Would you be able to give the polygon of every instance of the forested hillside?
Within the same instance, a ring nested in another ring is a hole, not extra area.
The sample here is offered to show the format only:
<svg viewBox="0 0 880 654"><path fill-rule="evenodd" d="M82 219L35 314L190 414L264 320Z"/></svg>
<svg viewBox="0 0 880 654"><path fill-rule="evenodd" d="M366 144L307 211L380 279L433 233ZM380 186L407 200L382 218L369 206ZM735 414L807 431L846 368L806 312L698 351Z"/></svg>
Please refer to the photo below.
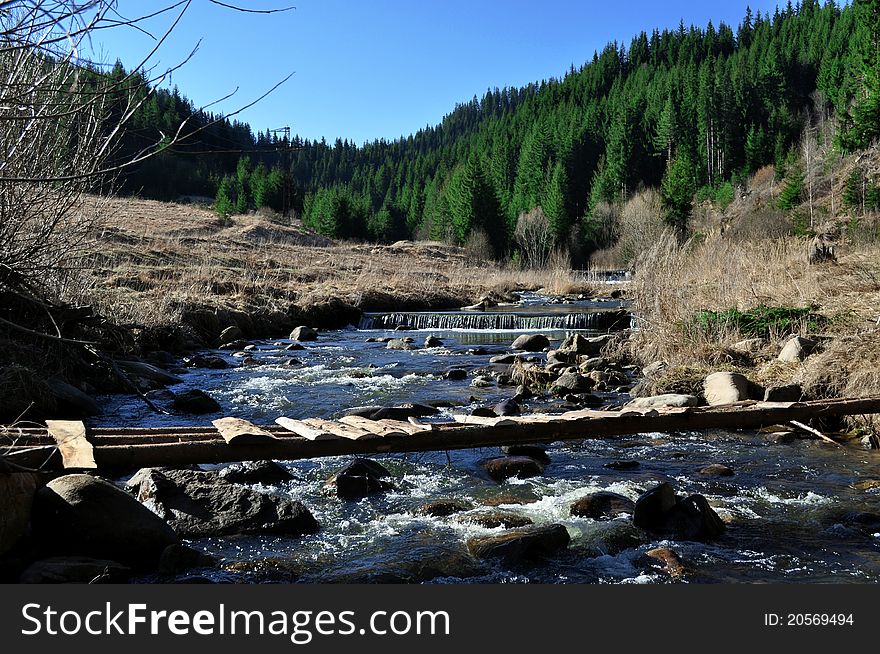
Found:
<svg viewBox="0 0 880 654"><path fill-rule="evenodd" d="M782 175L805 126L820 115L835 115L841 122L839 149L863 147L880 134L880 48L880 2L857 0L851 7L808 0L779 8L772 16L749 11L736 29L724 24L639 34L628 46L612 42L588 63L566 75L518 89L496 89L455 108L439 125L391 142L377 141L360 146L339 139L332 145L269 132L253 135L247 125L220 121L144 165L125 180L125 190L165 199L187 194L217 194L217 211L230 214L265 205L280 210L289 208L324 235L385 241L417 236L466 242L477 229L483 231L498 256L509 252L519 215L541 206L556 239L599 247L603 238L593 211L598 203L622 200L641 186L659 186L667 220L685 232L693 196L732 198L733 186L764 165L774 162ZM138 138L172 132L183 117L193 124L209 124L213 117L194 110L177 92L151 95L125 145L136 152Z"/></svg>

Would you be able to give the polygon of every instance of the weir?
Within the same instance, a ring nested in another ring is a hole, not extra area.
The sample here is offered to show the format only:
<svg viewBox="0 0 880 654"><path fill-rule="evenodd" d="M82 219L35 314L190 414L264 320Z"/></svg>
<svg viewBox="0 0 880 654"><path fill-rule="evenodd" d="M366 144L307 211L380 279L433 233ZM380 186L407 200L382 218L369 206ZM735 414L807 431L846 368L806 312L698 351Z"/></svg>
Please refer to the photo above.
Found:
<svg viewBox="0 0 880 654"><path fill-rule="evenodd" d="M333 456L435 451L605 438L639 433L733 429L756 429L764 426L789 423L805 427L797 422L817 418L880 413L880 397L783 403L751 401L722 406L683 408L600 410L583 410L554 415L534 415L510 418L481 418L461 415L456 423L424 423L417 421L369 420L352 416L335 421L318 419L296 420L280 417L275 425L261 427L235 417L215 420L210 427L120 428L87 429L83 423L72 421L48 421L45 428L0 427L0 434L9 445L0 449L0 463L11 469L79 470L133 468L270 459L291 460ZM830 438L812 430L826 441Z"/></svg>
<svg viewBox="0 0 880 654"><path fill-rule="evenodd" d="M463 311L439 313L432 312L370 313L363 314L358 328L362 330L395 329L399 327L407 327L419 330L480 330L493 331L497 330L526 331L549 330L585 330L604 331L625 329L631 326L632 318L630 313L623 309L576 311L549 311L541 313L530 311L489 311L469 312Z"/></svg>

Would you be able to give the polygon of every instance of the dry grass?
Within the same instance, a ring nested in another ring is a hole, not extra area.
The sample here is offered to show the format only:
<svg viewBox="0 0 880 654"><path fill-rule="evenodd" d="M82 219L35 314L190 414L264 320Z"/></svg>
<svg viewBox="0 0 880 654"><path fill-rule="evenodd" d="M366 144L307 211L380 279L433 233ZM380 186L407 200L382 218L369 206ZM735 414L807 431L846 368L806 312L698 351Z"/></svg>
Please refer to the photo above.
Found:
<svg viewBox="0 0 880 654"><path fill-rule="evenodd" d="M360 307L369 308L469 304L486 294L543 288L552 293L591 293L595 288L571 269L566 258L542 270L517 270L468 256L466 250L438 242L399 242L389 246L331 241L299 225L279 225L260 215L237 216L225 223L205 208L118 197L112 201L103 221L103 229L94 235L91 284L68 296L97 305L102 314L114 316L119 322L155 326L177 323L184 308L196 306L248 311L255 310L285 311L291 305L305 306L336 298Z"/></svg>

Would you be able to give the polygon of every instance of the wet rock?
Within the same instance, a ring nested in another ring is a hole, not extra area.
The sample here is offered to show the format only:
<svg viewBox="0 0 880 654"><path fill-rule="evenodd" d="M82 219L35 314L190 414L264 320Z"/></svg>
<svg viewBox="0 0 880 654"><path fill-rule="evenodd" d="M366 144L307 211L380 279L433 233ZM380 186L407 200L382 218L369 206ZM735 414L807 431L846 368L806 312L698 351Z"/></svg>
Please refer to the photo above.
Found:
<svg viewBox="0 0 880 654"><path fill-rule="evenodd" d="M227 361L221 357L213 355L209 355L199 354L185 359L185 367L189 368L210 369L225 369L231 367Z"/></svg>
<svg viewBox="0 0 880 654"><path fill-rule="evenodd" d="M454 514L470 510L472 506L459 500L449 499L433 501L423 505L417 509L416 514L419 515L434 517L447 517Z"/></svg>
<svg viewBox="0 0 880 654"><path fill-rule="evenodd" d="M633 501L626 497L613 492L601 491L586 496L573 503L570 508L571 515L589 518L596 520L614 517L622 513L633 514L635 506Z"/></svg>
<svg viewBox="0 0 880 654"><path fill-rule="evenodd" d="M605 555L614 556L626 550L636 548L649 542L649 536L645 531L633 525L629 519L625 518L597 521L584 527L576 542L583 549L592 557Z"/></svg>
<svg viewBox="0 0 880 654"><path fill-rule="evenodd" d="M294 479L293 475L283 466L271 460L264 460L260 461L250 461L234 463L218 472L221 478L231 483L244 484L256 484L273 485L283 483Z"/></svg>
<svg viewBox="0 0 880 654"><path fill-rule="evenodd" d="M436 414L440 411L435 407L423 404L415 403L409 403L391 407L382 407L377 411L368 417L373 420L380 420L389 419L393 420L406 421L411 417L417 418Z"/></svg>
<svg viewBox="0 0 880 654"><path fill-rule="evenodd" d="M633 519L634 524L648 531L655 532L662 531L665 521L665 516L676 504L678 500L671 485L664 482L642 494L636 501L634 506Z"/></svg>
<svg viewBox="0 0 880 654"><path fill-rule="evenodd" d="M582 362L579 367L581 372L587 373L607 367L607 362L604 358L598 357L593 357Z"/></svg>
<svg viewBox="0 0 880 654"><path fill-rule="evenodd" d="M569 372L562 375L555 381L552 389L555 394L560 395L564 395L570 393L586 393L590 391L594 384L588 377L573 372Z"/></svg>
<svg viewBox="0 0 880 654"><path fill-rule="evenodd" d="M710 464L698 470L699 475L713 477L719 477L734 476L734 470L723 464Z"/></svg>
<svg viewBox="0 0 880 654"><path fill-rule="evenodd" d="M242 350L249 345L249 342L245 340L238 340L222 344L217 348L223 350Z"/></svg>
<svg viewBox="0 0 880 654"><path fill-rule="evenodd" d="M521 414L521 409L518 403L510 398L497 404L494 408L494 413L498 416L517 416Z"/></svg>
<svg viewBox="0 0 880 654"><path fill-rule="evenodd" d="M859 482L854 485L857 490L868 492L872 491L876 489L880 489L880 479L870 479Z"/></svg>
<svg viewBox="0 0 880 654"><path fill-rule="evenodd" d="M589 393L580 393L576 394L568 394L563 399L569 403L584 407L597 407L603 404L604 400L600 397Z"/></svg>
<svg viewBox="0 0 880 654"><path fill-rule="evenodd" d="M542 475L544 471L544 466L538 461L529 457L523 456L508 456L490 459L482 463L482 467L493 480L500 483L510 478L518 478L523 479Z"/></svg>
<svg viewBox="0 0 880 654"><path fill-rule="evenodd" d="M458 368L452 368L454 369L447 370L444 374L444 379L452 381L457 381L466 380L468 372L464 369Z"/></svg>
<svg viewBox="0 0 880 654"><path fill-rule="evenodd" d="M424 346L426 348L442 347L444 344L442 340L434 336L429 336L425 339Z"/></svg>
<svg viewBox="0 0 880 654"><path fill-rule="evenodd" d="M548 365L562 364L569 365L576 363L578 356L576 352L572 352L561 350L551 350L547 352L547 361Z"/></svg>
<svg viewBox="0 0 880 654"><path fill-rule="evenodd" d="M391 476L389 471L380 464L369 459L357 458L342 469L330 477L326 482L324 487L326 492L332 493L341 499L353 499L365 497L372 494L384 492L393 488L392 484L384 479Z"/></svg>
<svg viewBox="0 0 880 654"><path fill-rule="evenodd" d="M101 409L94 399L76 387L58 378L51 378L45 381L49 390L55 401L56 409L51 417L60 418L80 418L101 415Z"/></svg>
<svg viewBox="0 0 880 654"><path fill-rule="evenodd" d="M158 569L159 574L166 576L175 576L196 568L216 567L218 560L212 556L182 544L175 544L167 547L161 554Z"/></svg>
<svg viewBox="0 0 880 654"><path fill-rule="evenodd" d="M131 569L115 561L76 556L67 556L63 557L54 557L37 561L32 564L22 573L19 582L25 584L85 584L108 583L125 583L130 577Z"/></svg>
<svg viewBox="0 0 880 654"><path fill-rule="evenodd" d="M291 341L314 341L318 339L318 332L313 328L306 326L297 326L291 333L289 337Z"/></svg>
<svg viewBox="0 0 880 654"><path fill-rule="evenodd" d="M635 460L615 460L607 463L603 465L604 468L621 471L638 469L640 466L640 462Z"/></svg>
<svg viewBox="0 0 880 654"><path fill-rule="evenodd" d="M301 344L297 342L294 342L287 345L284 349L287 351L300 351L305 350L305 347Z"/></svg>
<svg viewBox="0 0 880 654"><path fill-rule="evenodd" d="M128 483L128 487L147 508L168 522L177 534L187 538L263 532L290 535L301 535L316 532L318 525L311 513L301 503L281 496L262 493L243 485L230 483L215 472L161 468L147 468L139 471Z"/></svg>
<svg viewBox="0 0 880 654"><path fill-rule="evenodd" d="M531 458L546 466L550 464L551 460L546 451L545 447L540 445L509 445L501 447L502 453L507 456L523 456Z"/></svg>
<svg viewBox="0 0 880 654"><path fill-rule="evenodd" d="M201 415L219 412L221 409L219 403L206 393L198 389L194 389L177 394L172 403L172 408L179 412L197 415Z"/></svg>
<svg viewBox="0 0 880 654"><path fill-rule="evenodd" d="M503 528L510 529L525 527L533 524L533 521L529 518L511 511L503 510L493 510L491 511L478 511L457 516L456 521L458 522L477 525L489 529Z"/></svg>
<svg viewBox="0 0 880 654"><path fill-rule="evenodd" d="M467 541L467 547L474 556L481 559L500 559L509 564L535 560L555 554L567 548L570 542L570 537L565 527L559 524L532 526L512 530L491 536L472 538Z"/></svg>
<svg viewBox="0 0 880 654"><path fill-rule="evenodd" d="M32 506L39 483L39 475L26 472L16 472L14 473L0 473L0 556L14 547L22 537L26 534L31 517Z"/></svg>
<svg viewBox="0 0 880 654"><path fill-rule="evenodd" d="M512 344L511 349L522 350L530 352L540 352L549 347L550 343L548 337L542 334L527 334L519 336Z"/></svg>
<svg viewBox="0 0 880 654"><path fill-rule="evenodd" d="M772 432L767 434L766 437L769 442L780 444L790 444L797 440L797 434L793 431L783 431L779 432Z"/></svg>
<svg viewBox="0 0 880 654"><path fill-rule="evenodd" d="M58 477L36 493L32 517L32 527L35 539L51 553L108 559L139 568L148 568L156 565L162 552L167 546L178 542L178 537L168 524L125 492L105 480L81 474Z"/></svg>
<svg viewBox="0 0 880 654"><path fill-rule="evenodd" d="M173 385L183 382L181 378L171 374L157 367L147 363L136 361L119 361L117 366L125 372L140 378L156 382L162 385Z"/></svg>
<svg viewBox="0 0 880 654"><path fill-rule="evenodd" d="M789 384L791 385L778 386L767 388L764 395L764 401L775 402L799 402L803 397L803 390L801 386L797 384Z"/></svg>
<svg viewBox="0 0 880 654"><path fill-rule="evenodd" d="M395 350L410 350L414 349L412 345L407 341L403 339L392 339L386 343L386 349Z"/></svg>
<svg viewBox="0 0 880 654"><path fill-rule="evenodd" d="M789 339L782 348L778 356L778 360L784 362L797 362L801 361L818 349L818 341L800 336L796 336Z"/></svg>
<svg viewBox="0 0 880 654"><path fill-rule="evenodd" d="M472 410L470 415L477 417L481 417L494 418L498 416L495 413L494 408L484 407L477 407Z"/></svg>
<svg viewBox="0 0 880 654"><path fill-rule="evenodd" d="M750 399L749 391L750 387L749 381L745 376L738 373L724 372L718 372L708 375L704 381L704 395L707 402L710 406L730 404Z"/></svg>
<svg viewBox="0 0 880 654"><path fill-rule="evenodd" d="M521 385L517 387L514 397L517 401L520 401L532 398L535 396L534 392L525 385Z"/></svg>
<svg viewBox="0 0 880 654"><path fill-rule="evenodd" d="M394 339L391 337L371 337L366 340L366 342L371 343L386 343Z"/></svg>
<svg viewBox="0 0 880 654"><path fill-rule="evenodd" d="M489 364L508 365L514 364L517 359L517 356L512 354L507 354L503 355L497 355L490 358L489 360Z"/></svg>
<svg viewBox="0 0 880 654"><path fill-rule="evenodd" d="M693 540L702 541L716 539L726 530L724 523L702 495L695 494L683 499L677 498L669 483L663 483L643 494L636 502L633 524L653 533L662 534L680 540Z"/></svg>
<svg viewBox="0 0 880 654"><path fill-rule="evenodd" d="M294 358L286 359L282 365L288 367L297 367L305 365L300 359Z"/></svg>
<svg viewBox="0 0 880 654"><path fill-rule="evenodd" d="M686 575L686 569L680 556L673 549L666 547L659 547L648 550L636 560L636 564L645 567L661 572L674 579L680 579Z"/></svg>
<svg viewBox="0 0 880 654"><path fill-rule="evenodd" d="M489 376L485 375L479 375L473 379L470 385L475 388L488 388L494 385L493 379Z"/></svg>
<svg viewBox="0 0 880 654"><path fill-rule="evenodd" d="M243 339L244 335L242 331L238 326L233 325L227 327L221 331L217 343L224 344Z"/></svg>

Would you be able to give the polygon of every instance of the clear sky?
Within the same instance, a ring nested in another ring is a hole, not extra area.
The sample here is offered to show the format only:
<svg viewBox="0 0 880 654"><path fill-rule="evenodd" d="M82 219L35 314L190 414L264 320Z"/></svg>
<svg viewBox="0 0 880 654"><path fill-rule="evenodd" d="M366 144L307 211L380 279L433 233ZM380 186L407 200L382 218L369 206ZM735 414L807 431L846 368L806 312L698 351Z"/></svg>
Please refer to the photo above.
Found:
<svg viewBox="0 0 880 654"><path fill-rule="evenodd" d="M296 73L283 87L238 117L260 131L290 125L294 133L311 139L345 137L359 144L375 138L392 139L438 122L459 103L481 95L490 87L518 86L555 76L587 61L610 40L628 43L639 31L677 27L680 20L700 26L723 21L736 28L749 4L754 12L774 11L776 0L746 0L719 2L696 0L242 0L226 0L251 9L296 5L296 11L269 15L246 14L221 8L203 0L195 0L156 59L163 70L183 59L201 38L198 54L171 80L199 107L239 88L235 98L214 108L228 111L254 100L291 72ZM153 46L150 40L133 29L114 29L101 32L93 42L101 60L112 63L118 56L129 69ZM120 13L133 18L165 5L162 0L119 0ZM157 35L170 23L167 15L143 25Z"/></svg>

